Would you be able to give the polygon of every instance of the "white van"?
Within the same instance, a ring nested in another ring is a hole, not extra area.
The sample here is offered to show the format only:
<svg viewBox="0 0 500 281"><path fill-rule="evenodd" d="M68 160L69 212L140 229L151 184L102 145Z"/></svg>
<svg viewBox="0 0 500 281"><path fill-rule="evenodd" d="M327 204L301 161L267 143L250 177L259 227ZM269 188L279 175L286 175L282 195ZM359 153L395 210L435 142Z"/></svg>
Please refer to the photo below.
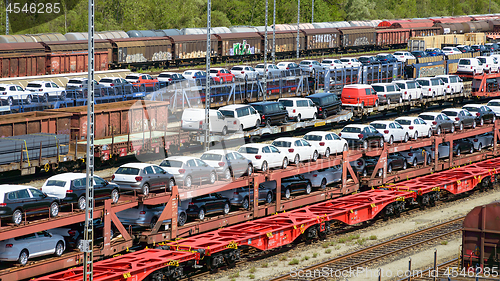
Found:
<svg viewBox="0 0 500 281"><path fill-rule="evenodd" d="M441 79L444 83L445 89L445 93L448 94L453 94L462 92L464 86L463 85L462 79L457 75L439 75L435 77L437 77Z"/></svg>
<svg viewBox="0 0 500 281"><path fill-rule="evenodd" d="M211 109L209 111L209 116L210 120L209 125L210 132L215 133L221 133L222 135L226 135L228 131L236 131L240 130L240 123L238 119L234 118L226 118L219 110ZM188 131L200 131L204 130L205 116L205 109L197 108L185 108L182 115L181 126L182 129Z"/></svg>
<svg viewBox="0 0 500 281"><path fill-rule="evenodd" d="M393 82L394 83L399 87L403 95L403 100L408 101L418 99L423 99L422 88L415 80L398 80Z"/></svg>
<svg viewBox="0 0 500 281"><path fill-rule="evenodd" d="M474 75L483 73L483 67L482 62L475 58L461 58L458 63L457 69L457 73L465 73Z"/></svg>
<svg viewBox="0 0 500 281"><path fill-rule="evenodd" d="M229 105L219 108L219 111L227 118L235 118L239 120L241 129L245 129L254 127L258 127L261 123L260 119L260 115L253 107L249 105L239 104L235 104L233 105Z"/></svg>
<svg viewBox="0 0 500 281"><path fill-rule="evenodd" d="M317 108L311 99L307 98L280 98L278 101L285 107L288 113L288 117L294 119L298 122L305 119L317 119Z"/></svg>
<svg viewBox="0 0 500 281"><path fill-rule="evenodd" d="M429 77L422 77L415 80L419 83L422 88L422 93L424 97L430 97L434 98L435 97L444 95L444 83L440 78L434 77L435 78Z"/></svg>
<svg viewBox="0 0 500 281"><path fill-rule="evenodd" d="M492 73L493 72L498 73L499 71L499 62L497 58L496 57L488 56L478 56L480 57L475 57L482 63L483 67L483 71L488 73Z"/></svg>

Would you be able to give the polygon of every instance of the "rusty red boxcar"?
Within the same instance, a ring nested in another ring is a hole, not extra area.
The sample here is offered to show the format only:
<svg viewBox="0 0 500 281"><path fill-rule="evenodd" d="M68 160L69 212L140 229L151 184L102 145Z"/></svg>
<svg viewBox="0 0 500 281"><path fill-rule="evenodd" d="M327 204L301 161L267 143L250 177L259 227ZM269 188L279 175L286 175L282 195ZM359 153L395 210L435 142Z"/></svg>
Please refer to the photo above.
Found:
<svg viewBox="0 0 500 281"><path fill-rule="evenodd" d="M31 42L27 42L23 43L0 43L0 61L1 77L14 77L33 76L37 76L46 74L46 55L44 46L39 43Z"/></svg>
<svg viewBox="0 0 500 281"><path fill-rule="evenodd" d="M62 134L70 134L71 118L72 115L64 112L51 112L45 111L41 112L35 111L34 112L18 113L14 114L2 115L0 119L0 137L6 137L29 134L39 133Z"/></svg>

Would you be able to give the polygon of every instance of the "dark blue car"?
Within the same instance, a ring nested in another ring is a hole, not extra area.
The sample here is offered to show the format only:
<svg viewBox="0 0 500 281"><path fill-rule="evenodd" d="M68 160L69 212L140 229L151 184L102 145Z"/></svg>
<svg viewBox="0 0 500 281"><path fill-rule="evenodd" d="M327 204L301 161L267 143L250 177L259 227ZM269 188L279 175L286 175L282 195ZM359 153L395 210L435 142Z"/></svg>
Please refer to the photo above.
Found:
<svg viewBox="0 0 500 281"><path fill-rule="evenodd" d="M376 57L377 61L378 61L382 64L395 63L399 62L398 61L396 57L393 56L395 55L389 54L379 54Z"/></svg>
<svg viewBox="0 0 500 281"><path fill-rule="evenodd" d="M416 58L428 57L427 56L427 54L423 51L412 51L411 54Z"/></svg>
<svg viewBox="0 0 500 281"><path fill-rule="evenodd" d="M426 49L425 52L427 55L428 56L445 56L445 54L441 49L437 48L429 48L431 49Z"/></svg>

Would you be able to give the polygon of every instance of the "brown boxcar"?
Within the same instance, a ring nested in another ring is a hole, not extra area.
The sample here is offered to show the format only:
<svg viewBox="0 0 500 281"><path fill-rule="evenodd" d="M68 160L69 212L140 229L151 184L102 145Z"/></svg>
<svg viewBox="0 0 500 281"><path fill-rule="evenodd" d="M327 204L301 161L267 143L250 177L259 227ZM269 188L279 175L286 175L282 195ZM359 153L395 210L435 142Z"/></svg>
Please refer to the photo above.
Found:
<svg viewBox="0 0 500 281"><path fill-rule="evenodd" d="M462 23L462 24L464 28L464 33L484 32L489 32L490 30L491 32L489 23L486 21L468 21L470 22L466 22Z"/></svg>
<svg viewBox="0 0 500 281"><path fill-rule="evenodd" d="M172 59L172 43L170 39L165 37L145 37L141 38L131 38L107 39L112 44L113 50L113 58L114 66L126 66L130 65L135 66L151 65L160 66L168 66L169 61Z"/></svg>
<svg viewBox="0 0 500 281"><path fill-rule="evenodd" d="M342 36L341 42L341 46L344 50L353 49L360 49L369 50L374 49L376 42L376 32L375 28L371 27L341 27L343 28L338 28Z"/></svg>
<svg viewBox="0 0 500 281"><path fill-rule="evenodd" d="M195 35L189 35L171 36L173 47L172 53L174 57L173 59L179 62L184 61L188 61L194 59L198 60L205 59L206 55L207 45L207 35L199 34ZM210 56L213 58L219 56L217 51L218 45L218 39L215 35L211 35L211 52Z"/></svg>
<svg viewBox="0 0 500 281"><path fill-rule="evenodd" d="M223 59L240 57L256 58L260 56L261 52L262 41L262 37L256 32L244 32L242 33L226 33L216 34L216 37L219 39L218 44L218 52Z"/></svg>
<svg viewBox="0 0 500 281"><path fill-rule="evenodd" d="M76 41L64 41L42 42L47 51L47 64L48 74L73 73L80 72L84 72L88 70L88 42L84 40L80 40ZM108 65L111 61L111 56L112 48L111 43L106 40L95 40L95 70L97 71L108 70Z"/></svg>
<svg viewBox="0 0 500 281"><path fill-rule="evenodd" d="M18 113L14 114L2 115L0 119L0 137L6 137L29 134L40 133L63 134L70 134L71 118L72 115L64 112L52 112L42 111L44 112L32 111L34 112Z"/></svg>
<svg viewBox="0 0 500 281"><path fill-rule="evenodd" d="M154 131L166 131L168 122L168 102L161 102L133 100L104 104L95 104L95 138L98 139L132 133L136 133ZM81 106L79 107L73 107L49 110L49 112L68 113L72 114L71 121L71 140L82 140L86 139L87 133L87 106Z"/></svg>
<svg viewBox="0 0 500 281"><path fill-rule="evenodd" d="M306 45L308 53L322 53L326 52L331 53L339 50L340 44L340 32L335 28L322 28L320 29L305 29L301 30L305 35Z"/></svg>
<svg viewBox="0 0 500 281"><path fill-rule="evenodd" d="M492 32L500 32L500 20L490 20L489 22L490 28L488 29Z"/></svg>
<svg viewBox="0 0 500 281"><path fill-rule="evenodd" d="M500 266L500 202L498 201L486 205L478 206L468 213L463 222L462 237L462 266L467 268L479 265L483 268L487 267L490 269L497 266L497 271ZM486 182L487 178L481 181Z"/></svg>
<svg viewBox="0 0 500 281"><path fill-rule="evenodd" d="M441 33L444 34L463 34L464 32L464 27L462 23L452 22L450 23L436 23L435 26L441 29Z"/></svg>
<svg viewBox="0 0 500 281"><path fill-rule="evenodd" d="M289 30L285 31L275 31L275 53L277 57L283 57L288 55L295 54L297 47L296 42L297 35L297 31ZM305 38L304 33L300 32L299 35L299 52L305 52ZM271 54L272 50L272 29L268 31L268 54ZM265 32L259 32L263 39L265 36ZM263 44L262 49L264 49L264 39Z"/></svg>
<svg viewBox="0 0 500 281"><path fill-rule="evenodd" d="M376 44L378 48L384 48L388 47L399 48L403 48L407 45L410 35L410 29L395 29L379 28L376 30L377 38Z"/></svg>
<svg viewBox="0 0 500 281"><path fill-rule="evenodd" d="M0 62L1 76L2 78L9 77L38 76L46 74L46 54L44 46L39 43L31 42L24 43L0 43Z"/></svg>

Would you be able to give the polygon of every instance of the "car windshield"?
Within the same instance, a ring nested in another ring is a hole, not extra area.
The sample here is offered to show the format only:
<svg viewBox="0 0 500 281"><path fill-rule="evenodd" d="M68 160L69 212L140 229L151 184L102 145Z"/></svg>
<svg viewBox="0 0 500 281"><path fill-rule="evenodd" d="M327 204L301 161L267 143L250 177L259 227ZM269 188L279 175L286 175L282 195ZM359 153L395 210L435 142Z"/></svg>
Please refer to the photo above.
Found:
<svg viewBox="0 0 500 281"><path fill-rule="evenodd" d="M162 78L170 78L171 76L171 74L159 74L159 76L157 77Z"/></svg>
<svg viewBox="0 0 500 281"><path fill-rule="evenodd" d="M320 141L322 140L322 136L314 135L306 135L303 137L305 140L312 141Z"/></svg>
<svg viewBox="0 0 500 281"><path fill-rule="evenodd" d="M478 108L474 107L463 107L463 109L465 109L469 111L470 112L478 112L479 110Z"/></svg>
<svg viewBox="0 0 500 281"><path fill-rule="evenodd" d="M348 133L360 133L361 131L361 129L357 127L344 127L341 132Z"/></svg>
<svg viewBox="0 0 500 281"><path fill-rule="evenodd" d="M382 86L372 85L372 87L375 91L376 92L384 92L384 86Z"/></svg>
<svg viewBox="0 0 500 281"><path fill-rule="evenodd" d="M27 87L36 88L40 88L43 86L40 84L33 83L29 83L28 82Z"/></svg>
<svg viewBox="0 0 500 281"><path fill-rule="evenodd" d="M369 124L372 125L374 128L379 129L384 129L386 128L386 124L378 123L371 123L373 124Z"/></svg>
<svg viewBox="0 0 500 281"><path fill-rule="evenodd" d="M444 77L440 77L440 78L444 83L448 83L448 81L449 83L448 78Z"/></svg>
<svg viewBox="0 0 500 281"><path fill-rule="evenodd" d="M0 91L5 91L7 89L4 87L0 87Z"/></svg>
<svg viewBox="0 0 500 281"><path fill-rule="evenodd" d="M243 70L243 68L241 67L234 67L230 70L240 71L238 70Z"/></svg>
<svg viewBox="0 0 500 281"><path fill-rule="evenodd" d="M201 160L214 161L221 161L222 157L223 156L219 154L205 153L200 158Z"/></svg>
<svg viewBox="0 0 500 281"><path fill-rule="evenodd" d="M128 75L124 78L127 79L139 79L139 76L132 75Z"/></svg>
<svg viewBox="0 0 500 281"><path fill-rule="evenodd" d="M160 164L160 166L165 167L169 167L178 168L182 167L182 161L168 160L163 160Z"/></svg>
<svg viewBox="0 0 500 281"><path fill-rule="evenodd" d="M293 107L293 101L291 100L281 100L278 102L282 103L285 107Z"/></svg>
<svg viewBox="0 0 500 281"><path fill-rule="evenodd" d="M254 68L262 68L263 70L264 66L265 65L258 65Z"/></svg>
<svg viewBox="0 0 500 281"><path fill-rule="evenodd" d="M341 62L348 62L351 60L347 59L340 59Z"/></svg>
<svg viewBox="0 0 500 281"><path fill-rule="evenodd" d="M478 60L482 62L482 63L486 63L486 58L478 58Z"/></svg>
<svg viewBox="0 0 500 281"><path fill-rule="evenodd" d="M291 147L291 142L287 141L273 141L272 145L276 146L277 147Z"/></svg>
<svg viewBox="0 0 500 281"><path fill-rule="evenodd" d="M259 150L258 148L250 147L242 147L237 151L240 153L253 154L257 154Z"/></svg>
<svg viewBox="0 0 500 281"><path fill-rule="evenodd" d="M100 80L100 83L112 83L113 82L112 79L104 78Z"/></svg>
<svg viewBox="0 0 500 281"><path fill-rule="evenodd" d="M500 102L493 101L489 101L491 102L488 102L487 106L500 106Z"/></svg>
<svg viewBox="0 0 500 281"><path fill-rule="evenodd" d="M461 60L463 59L459 60L459 65L470 65L471 64L470 60Z"/></svg>
<svg viewBox="0 0 500 281"><path fill-rule="evenodd" d="M395 121L397 122L401 125L411 125L411 121L409 120L404 119L400 119Z"/></svg>
<svg viewBox="0 0 500 281"><path fill-rule="evenodd" d="M453 117L458 115L458 113L454 111L443 111L442 113L450 117L450 116L454 116Z"/></svg>
<svg viewBox="0 0 500 281"><path fill-rule="evenodd" d="M394 55L404 55L404 53L402 52L395 52Z"/></svg>
<svg viewBox="0 0 500 281"><path fill-rule="evenodd" d="M211 69L210 72L210 73L214 73L217 74L218 72L218 70Z"/></svg>
<svg viewBox="0 0 500 281"><path fill-rule="evenodd" d="M80 80L69 80L68 83L75 84L81 84L84 82Z"/></svg>
<svg viewBox="0 0 500 281"><path fill-rule="evenodd" d="M121 167L114 173L117 174L134 175L138 175L140 170L141 169L129 167Z"/></svg>
<svg viewBox="0 0 500 281"><path fill-rule="evenodd" d="M429 86L430 84L428 83L431 83L427 80L417 80L418 83L422 86Z"/></svg>
<svg viewBox="0 0 500 281"><path fill-rule="evenodd" d="M386 59L386 56L384 55L377 55L376 58L379 59Z"/></svg>
<svg viewBox="0 0 500 281"><path fill-rule="evenodd" d="M48 180L45 185L46 186L51 186L64 187L66 185L66 181L58 180Z"/></svg>
<svg viewBox="0 0 500 281"><path fill-rule="evenodd" d="M234 111L228 110L219 110L224 116L229 117L234 117Z"/></svg>
<svg viewBox="0 0 500 281"><path fill-rule="evenodd" d="M368 57L360 57L357 59L361 62L366 62L370 60L370 58Z"/></svg>
<svg viewBox="0 0 500 281"><path fill-rule="evenodd" d="M434 121L434 116L432 115L419 115L420 118L424 120Z"/></svg>

